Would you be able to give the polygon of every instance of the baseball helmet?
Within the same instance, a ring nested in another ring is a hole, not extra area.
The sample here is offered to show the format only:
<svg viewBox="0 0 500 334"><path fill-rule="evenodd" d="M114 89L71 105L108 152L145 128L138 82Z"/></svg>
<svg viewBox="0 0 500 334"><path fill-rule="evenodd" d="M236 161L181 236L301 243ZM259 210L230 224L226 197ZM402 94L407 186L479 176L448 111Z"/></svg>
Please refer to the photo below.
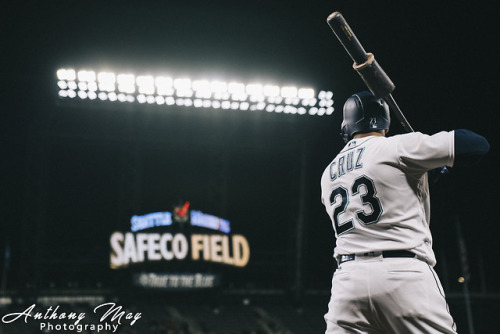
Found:
<svg viewBox="0 0 500 334"><path fill-rule="evenodd" d="M347 142L352 139L355 134L372 131L389 129L390 121L390 114L389 107L383 99L377 98L369 91L362 91L364 92L357 93L348 98L345 103L343 109L343 121L341 125L341 134L345 142Z"/></svg>

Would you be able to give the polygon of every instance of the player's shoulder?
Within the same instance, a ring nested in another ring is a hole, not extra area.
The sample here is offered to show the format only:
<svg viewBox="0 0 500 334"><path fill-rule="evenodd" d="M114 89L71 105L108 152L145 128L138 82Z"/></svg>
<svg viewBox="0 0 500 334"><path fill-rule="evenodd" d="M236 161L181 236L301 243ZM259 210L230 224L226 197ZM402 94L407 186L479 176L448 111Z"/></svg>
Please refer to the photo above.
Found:
<svg viewBox="0 0 500 334"><path fill-rule="evenodd" d="M398 134L391 137L392 138L409 138L413 137L428 136L428 134L417 131L413 132L409 132L409 133Z"/></svg>
<svg viewBox="0 0 500 334"><path fill-rule="evenodd" d="M398 134L388 137L387 138L394 141L398 141L403 140L403 141L408 140L414 140L421 137L426 135L420 132L409 132L411 133Z"/></svg>
<svg viewBox="0 0 500 334"><path fill-rule="evenodd" d="M397 141L403 143L416 143L421 141L438 139L436 138L444 139L453 135L453 131L443 131L430 135L425 133L419 132L414 132L402 134L400 134L390 137L388 137L388 139L392 138L392 140Z"/></svg>
<svg viewBox="0 0 500 334"><path fill-rule="evenodd" d="M429 135L419 132L412 132L410 133L398 134L391 136L386 137L387 141L387 145L389 145L393 146L397 149L399 147L413 147L418 146L418 144L422 141L424 137Z"/></svg>

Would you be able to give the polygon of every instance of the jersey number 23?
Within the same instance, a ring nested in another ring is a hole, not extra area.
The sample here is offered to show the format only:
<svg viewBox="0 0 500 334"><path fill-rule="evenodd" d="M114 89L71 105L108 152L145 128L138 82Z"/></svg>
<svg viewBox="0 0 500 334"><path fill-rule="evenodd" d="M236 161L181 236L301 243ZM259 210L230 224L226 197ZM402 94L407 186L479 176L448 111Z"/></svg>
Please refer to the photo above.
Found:
<svg viewBox="0 0 500 334"><path fill-rule="evenodd" d="M362 175L354 180L353 184L351 185L350 190L352 196L359 196L363 205L369 207L367 210L359 210L354 213L362 224L367 225L374 224L378 222L381 216L383 210L379 199L376 195L376 189L373 180L366 176ZM330 205L334 205L338 201L338 197L342 198L339 205L338 203L334 208L333 215L334 228L338 236L348 232L354 228L353 218L343 222L339 222L339 216L347 210L350 200L349 190L342 186L337 186L332 192L330 196ZM363 186L366 190L364 194L360 194L360 190Z"/></svg>

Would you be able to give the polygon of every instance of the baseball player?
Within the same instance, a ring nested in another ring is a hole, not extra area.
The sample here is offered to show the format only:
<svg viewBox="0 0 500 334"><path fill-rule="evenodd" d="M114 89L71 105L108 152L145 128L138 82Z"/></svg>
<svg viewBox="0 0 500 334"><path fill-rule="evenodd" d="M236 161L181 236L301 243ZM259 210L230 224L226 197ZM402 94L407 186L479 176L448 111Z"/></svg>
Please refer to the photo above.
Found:
<svg viewBox="0 0 500 334"><path fill-rule="evenodd" d="M381 99L377 99L369 92L360 92L347 99L343 111L342 135L347 144L324 171L321 181L322 201L331 219L337 240L334 252L338 267L333 276L331 295L328 312L325 316L327 326L326 333L456 333L454 321L449 312L442 287L433 267L436 263L429 226L430 220L430 204L427 172L442 166L454 166L469 161L476 161L490 150L486 139L468 130L457 130L429 135L416 132L389 137L385 137L390 125L389 106Z"/></svg>

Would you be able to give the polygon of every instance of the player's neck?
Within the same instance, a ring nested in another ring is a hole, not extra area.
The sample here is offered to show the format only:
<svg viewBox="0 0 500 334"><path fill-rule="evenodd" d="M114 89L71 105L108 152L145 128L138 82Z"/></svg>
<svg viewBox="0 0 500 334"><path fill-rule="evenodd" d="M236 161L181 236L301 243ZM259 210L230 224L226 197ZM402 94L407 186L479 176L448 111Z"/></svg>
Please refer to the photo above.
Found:
<svg viewBox="0 0 500 334"><path fill-rule="evenodd" d="M380 132L376 131L372 131L374 132L361 133L357 134L352 138L361 138L371 136L375 136L384 137L385 135Z"/></svg>

